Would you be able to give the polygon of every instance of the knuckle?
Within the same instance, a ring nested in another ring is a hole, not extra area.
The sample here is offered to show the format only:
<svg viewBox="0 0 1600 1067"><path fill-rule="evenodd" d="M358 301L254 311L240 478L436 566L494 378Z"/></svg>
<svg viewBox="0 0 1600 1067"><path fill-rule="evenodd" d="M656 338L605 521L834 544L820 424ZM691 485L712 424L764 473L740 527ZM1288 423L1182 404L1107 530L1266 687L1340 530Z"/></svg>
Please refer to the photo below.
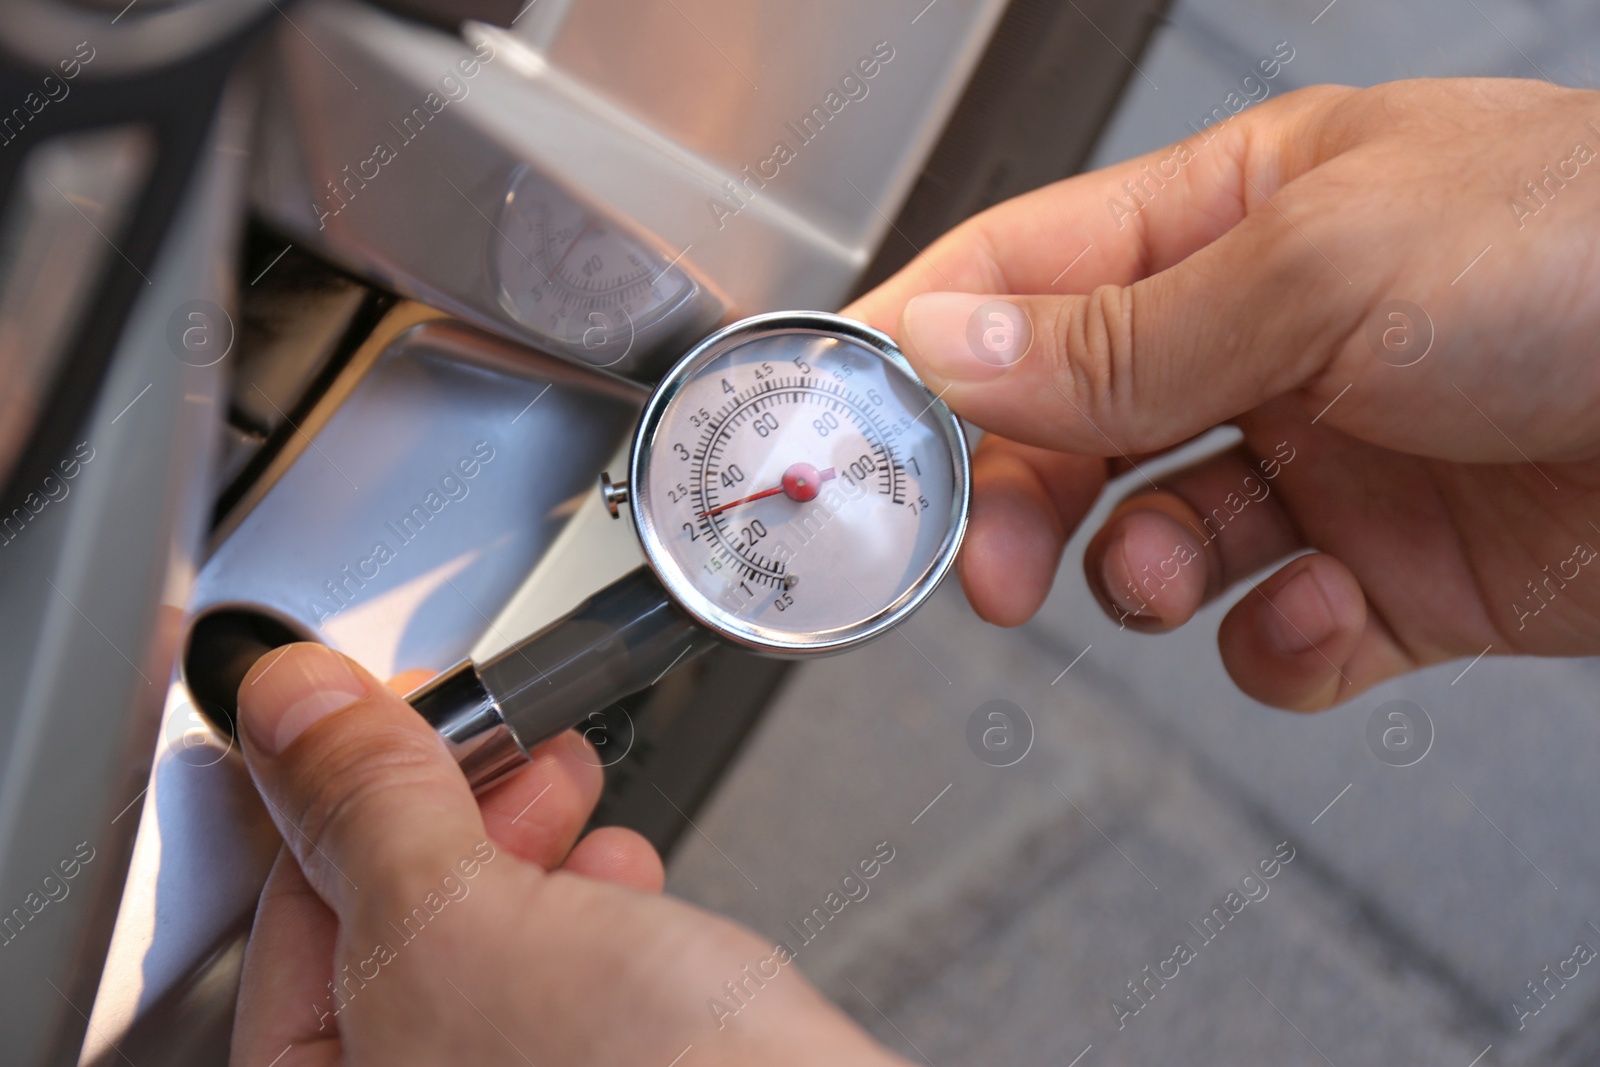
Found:
<svg viewBox="0 0 1600 1067"><path fill-rule="evenodd" d="M1134 380L1133 289L1115 285L1101 285L1081 301L1064 301L1054 306L1048 329L1055 343L1050 347L1055 358L1054 384L1088 419L1098 423L1104 418L1131 414ZM1114 420L1124 426L1133 424L1125 417ZM1118 447L1129 448L1130 442L1116 441Z"/></svg>
<svg viewBox="0 0 1600 1067"><path fill-rule="evenodd" d="M337 739L309 765L299 770L296 793L303 798L294 849L303 866L322 868L333 862L331 857L364 847L375 816L390 808L403 805L408 797L441 781L440 753L429 743L433 740L410 731L384 731Z"/></svg>

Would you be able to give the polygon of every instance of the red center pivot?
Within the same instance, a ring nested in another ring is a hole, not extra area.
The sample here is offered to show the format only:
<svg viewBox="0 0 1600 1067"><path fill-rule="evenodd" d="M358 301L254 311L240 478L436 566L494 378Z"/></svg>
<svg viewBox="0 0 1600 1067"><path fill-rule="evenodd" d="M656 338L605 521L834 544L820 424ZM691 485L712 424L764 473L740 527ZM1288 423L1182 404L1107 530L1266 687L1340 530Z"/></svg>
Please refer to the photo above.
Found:
<svg viewBox="0 0 1600 1067"><path fill-rule="evenodd" d="M796 502L808 502L816 498L820 493L825 476L809 463L798 462L791 465L784 473L781 480L782 488L785 495Z"/></svg>

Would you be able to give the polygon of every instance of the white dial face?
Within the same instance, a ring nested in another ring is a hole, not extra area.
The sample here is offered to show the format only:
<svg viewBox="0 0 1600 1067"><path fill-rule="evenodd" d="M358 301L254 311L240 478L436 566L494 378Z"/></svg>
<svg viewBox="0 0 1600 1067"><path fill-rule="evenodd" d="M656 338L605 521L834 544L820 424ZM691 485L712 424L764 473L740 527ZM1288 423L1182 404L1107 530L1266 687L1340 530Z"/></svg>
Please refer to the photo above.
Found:
<svg viewBox="0 0 1600 1067"><path fill-rule="evenodd" d="M494 258L501 303L519 321L590 364L606 368L622 360L634 346L637 335L672 313L694 294L694 284L684 271L595 215L556 186L527 169L514 180L503 206Z"/></svg>
<svg viewBox="0 0 1600 1067"><path fill-rule="evenodd" d="M964 492L945 421L952 418L911 375L862 342L809 330L781 330L740 341L694 370L660 414L641 471L664 579L698 615L757 642L813 644L860 629L904 604L953 550L952 527L959 522L957 494Z"/></svg>

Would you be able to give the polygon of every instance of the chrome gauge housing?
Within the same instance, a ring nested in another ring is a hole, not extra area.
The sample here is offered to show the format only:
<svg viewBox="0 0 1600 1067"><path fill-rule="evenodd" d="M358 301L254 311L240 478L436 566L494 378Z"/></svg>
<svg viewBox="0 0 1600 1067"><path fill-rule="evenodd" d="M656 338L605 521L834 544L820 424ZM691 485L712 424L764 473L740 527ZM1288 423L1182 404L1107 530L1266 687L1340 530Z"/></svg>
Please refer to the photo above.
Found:
<svg viewBox="0 0 1600 1067"><path fill-rule="evenodd" d="M971 477L965 434L952 412L923 384L889 337L852 320L816 311L757 315L720 330L691 349L660 383L644 410L629 462L631 509L648 562L670 595L697 621L731 643L780 656L837 651L868 641L901 622L927 598L950 570L964 534L970 509Z"/></svg>

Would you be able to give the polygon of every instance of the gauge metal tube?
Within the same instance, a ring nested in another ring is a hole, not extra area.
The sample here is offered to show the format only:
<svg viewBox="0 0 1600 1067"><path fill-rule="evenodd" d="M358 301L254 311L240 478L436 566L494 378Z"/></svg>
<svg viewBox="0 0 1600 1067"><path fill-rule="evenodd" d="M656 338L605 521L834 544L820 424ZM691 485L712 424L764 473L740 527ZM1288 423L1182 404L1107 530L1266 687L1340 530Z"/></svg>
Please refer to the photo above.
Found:
<svg viewBox="0 0 1600 1067"><path fill-rule="evenodd" d="M409 695L406 700L444 736L475 790L482 790L524 764L532 747L583 721L590 714L651 685L669 670L711 647L714 638L671 601L650 567L641 566L592 596L566 616L483 663L463 661Z"/></svg>

